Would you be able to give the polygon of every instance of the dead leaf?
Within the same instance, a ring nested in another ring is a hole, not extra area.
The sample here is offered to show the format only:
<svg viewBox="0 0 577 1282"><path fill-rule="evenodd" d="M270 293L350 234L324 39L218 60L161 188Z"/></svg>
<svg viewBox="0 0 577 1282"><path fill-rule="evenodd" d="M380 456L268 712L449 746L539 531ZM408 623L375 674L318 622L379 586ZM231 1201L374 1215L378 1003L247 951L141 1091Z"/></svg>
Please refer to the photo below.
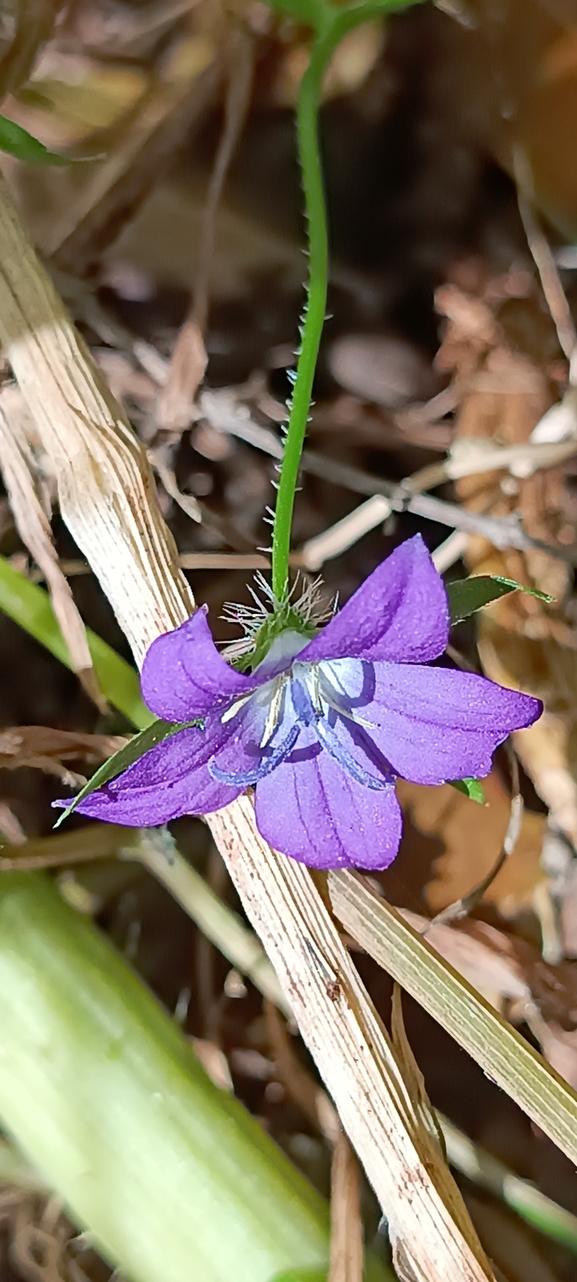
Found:
<svg viewBox="0 0 577 1282"><path fill-rule="evenodd" d="M116 238L167 167L177 145L201 119L219 81L220 65L215 38L199 29L198 33L183 35L157 75L144 77L141 70L122 68L122 76L129 78L110 82L110 91L123 99L122 109L114 101L110 104L109 127L93 128L88 135L86 123L79 123L77 133L84 126L81 148L84 164L55 168L22 166L19 162L4 158L3 165L17 191L36 242L48 257L52 255L60 268L81 276L96 258L95 243L100 252ZM48 131L24 124L24 114L19 104L11 110L12 118L49 143ZM54 112L46 114L46 123L59 119ZM66 121L68 142L72 135L72 126ZM85 158L94 152L94 161Z"/></svg>
<svg viewBox="0 0 577 1282"><path fill-rule="evenodd" d="M193 403L196 393L205 373L208 359L201 329L196 321L190 317L181 328L173 352L166 384L159 394L156 410L157 423L160 428L172 431L184 430L191 422Z"/></svg>
<svg viewBox="0 0 577 1282"><path fill-rule="evenodd" d="M476 804L448 785L440 787L423 787L399 781L399 797L413 824L424 834L443 843L443 852L436 862L434 878L426 887L426 901L432 913L438 913L455 901L465 896L491 871L501 849L510 819L510 797L495 771L483 783L487 803L484 807ZM513 851L485 894L485 900L497 904L502 917L513 918L521 909L531 906L534 889L543 877L540 861L546 818L525 810L522 818L520 835Z"/></svg>
<svg viewBox="0 0 577 1282"><path fill-rule="evenodd" d="M436 924L419 915L403 908L401 914L412 926L426 937L428 943L458 971L502 1013L506 1002L527 1003L531 996L529 986L518 963L507 950L504 943L506 936L492 927L472 919L450 924Z"/></svg>
<svg viewBox="0 0 577 1282"><path fill-rule="evenodd" d="M513 736L516 749L539 794L550 808L553 821L577 844L577 634L567 602L570 587L569 566L540 552L499 551L477 536L468 540L466 563L471 573L502 575L550 593L557 599L552 606L518 592L503 599L478 615L479 653L487 675L503 685L524 690L545 700L545 714L534 726ZM448 331L439 358L444 369L453 363L460 400L456 428L457 439L482 438L508 446L525 442L553 400L546 371L507 346L501 326L490 328L486 302L473 299L485 309L483 326L474 332L467 318L476 308L454 288L440 292L439 306L449 317ZM468 509L504 517L519 509L528 535L562 547L575 540L575 501L565 482L564 467L556 467L524 479L493 471L461 479L456 486L459 497Z"/></svg>
<svg viewBox="0 0 577 1282"><path fill-rule="evenodd" d="M577 1086L577 975L574 964L565 961L551 966L530 943L496 929L487 923L471 919L448 925L431 923L414 913L402 909L402 915L413 927L426 936L427 942L458 971L502 1013L515 1021L527 1023L539 1042L545 1057L572 1086Z"/></svg>
<svg viewBox="0 0 577 1282"><path fill-rule="evenodd" d="M27 85L16 98L9 100L3 109L9 117L38 137L51 149L60 150L87 143L97 131L108 130L137 108L148 88L148 75L134 63L105 63L79 55L78 51L66 52L51 42L36 66Z"/></svg>

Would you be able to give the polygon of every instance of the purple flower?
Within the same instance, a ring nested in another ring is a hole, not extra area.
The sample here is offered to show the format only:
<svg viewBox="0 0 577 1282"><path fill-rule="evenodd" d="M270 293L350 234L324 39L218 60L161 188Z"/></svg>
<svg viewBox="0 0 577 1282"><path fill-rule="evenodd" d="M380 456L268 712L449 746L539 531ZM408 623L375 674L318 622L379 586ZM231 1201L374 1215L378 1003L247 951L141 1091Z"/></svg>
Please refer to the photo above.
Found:
<svg viewBox="0 0 577 1282"><path fill-rule="evenodd" d="M277 850L316 868L356 867L381 870L396 857L401 837L402 817L395 789L396 777L427 785L490 773L493 751L512 731L532 724L543 710L540 701L469 673L425 665L442 654L448 642L449 616L445 588L419 535L399 546L327 625L312 640L293 628L280 633L254 672L242 675L223 660L213 641L203 608L176 630L158 638L147 652L142 673L142 694L148 706L159 717L176 724L202 717L204 726L181 729L149 751L120 776L86 798L77 809L89 816L122 824L152 827L186 814L204 814L225 807L251 785L256 791L256 822L263 837Z"/></svg>

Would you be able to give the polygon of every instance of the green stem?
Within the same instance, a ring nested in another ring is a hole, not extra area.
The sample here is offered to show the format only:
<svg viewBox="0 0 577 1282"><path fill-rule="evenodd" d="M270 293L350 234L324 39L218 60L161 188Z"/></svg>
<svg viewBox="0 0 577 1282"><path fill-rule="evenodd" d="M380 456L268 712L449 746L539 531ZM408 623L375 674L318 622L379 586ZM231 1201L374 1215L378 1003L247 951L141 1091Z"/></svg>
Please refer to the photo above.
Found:
<svg viewBox="0 0 577 1282"><path fill-rule="evenodd" d="M308 296L301 336L301 344L280 475L273 528L272 551L272 588L277 599L282 600L287 594L291 526L299 467L308 419L314 375L325 316L328 272L328 243L325 201L319 145L318 128L319 102L323 76L335 44L333 34L335 25L331 22L326 34L317 37L312 47L309 63L301 81L297 113L297 136L308 226L309 273Z"/></svg>
<svg viewBox="0 0 577 1282"><path fill-rule="evenodd" d="M369 0L340 10L321 3L311 9L310 20L316 28L308 65L300 85L297 109L297 129L298 153L303 185L308 234L309 276L295 383L291 404L279 481L272 536L272 590L280 602L287 597L291 528L298 474L310 408L314 376L325 317L328 279L328 241L325 199L319 141L319 111L323 77L333 52L346 34L355 27L388 11L410 6L416 0Z"/></svg>

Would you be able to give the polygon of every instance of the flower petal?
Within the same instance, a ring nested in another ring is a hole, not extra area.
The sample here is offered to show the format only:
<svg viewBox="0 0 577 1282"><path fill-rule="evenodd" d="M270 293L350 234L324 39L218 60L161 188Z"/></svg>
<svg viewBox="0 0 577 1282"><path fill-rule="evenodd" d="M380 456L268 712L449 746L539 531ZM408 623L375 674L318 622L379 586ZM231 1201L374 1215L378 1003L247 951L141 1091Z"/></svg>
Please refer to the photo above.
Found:
<svg viewBox="0 0 577 1282"><path fill-rule="evenodd" d="M417 535L399 546L369 577L329 624L317 635L299 655L299 661L307 662L348 657L403 663L427 662L439 656L446 648L449 632L449 612L445 588L421 536Z"/></svg>
<svg viewBox="0 0 577 1282"><path fill-rule="evenodd" d="M371 791L350 777L317 743L312 727L302 732L298 747L275 771L256 785L256 819L259 830L276 850L317 869L352 867L376 870L387 867L397 855L402 831L402 817L394 786L378 792Z"/></svg>
<svg viewBox="0 0 577 1282"><path fill-rule="evenodd" d="M145 657L141 675L142 695L149 708L158 716L170 722L182 722L206 715L212 711L244 696L260 684L259 678L248 677L236 671L220 655L214 643L207 619L207 607L200 607L193 616L175 630L160 636L151 644Z"/></svg>
<svg viewBox="0 0 577 1282"><path fill-rule="evenodd" d="M207 767L208 761L228 731L215 717L204 729L192 728L175 733L142 757L124 773L87 797L77 808L79 812L93 818L126 825L153 826L165 823L183 814L204 814L222 808L236 798L243 789L224 785L212 778Z"/></svg>
<svg viewBox="0 0 577 1282"><path fill-rule="evenodd" d="M374 690L372 698L361 710L362 716L374 724L366 733L388 760L395 773L410 781L423 784L437 784L462 777L488 775L495 749L512 731L531 725L541 715L542 705L539 700L500 686L478 675L449 669L376 663L374 667Z"/></svg>
<svg viewBox="0 0 577 1282"><path fill-rule="evenodd" d="M224 769L213 759L209 764L209 769L212 777L218 781L235 787L244 788L254 785L261 779L272 773L289 754L294 746L299 735L299 727L295 724L291 728L285 738L271 747L267 745L253 761L252 766L243 771L238 769L238 762L235 769Z"/></svg>
<svg viewBox="0 0 577 1282"><path fill-rule="evenodd" d="M255 692L231 717L225 713L225 722L228 732L226 739L215 752L209 767L214 778L235 786L247 787L272 770L290 752L298 737L299 729L290 697L288 683L281 677L267 682L261 689Z"/></svg>
<svg viewBox="0 0 577 1282"><path fill-rule="evenodd" d="M396 781L386 763L379 761L375 770L375 760L363 731L347 717L341 717L330 708L328 715L316 713L307 683L303 683L298 679L293 679L291 686L292 701L301 725L313 728L318 741L345 773L365 787L377 791L384 790ZM343 660L347 666L355 661Z"/></svg>

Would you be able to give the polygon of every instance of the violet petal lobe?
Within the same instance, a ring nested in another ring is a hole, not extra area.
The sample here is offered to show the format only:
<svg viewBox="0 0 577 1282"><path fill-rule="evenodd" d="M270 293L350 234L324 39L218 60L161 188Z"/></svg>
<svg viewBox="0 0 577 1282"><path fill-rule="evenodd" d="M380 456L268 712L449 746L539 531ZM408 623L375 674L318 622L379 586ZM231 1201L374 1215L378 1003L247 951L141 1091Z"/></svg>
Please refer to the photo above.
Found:
<svg viewBox="0 0 577 1282"><path fill-rule="evenodd" d="M449 611L445 588L421 536L417 535L401 544L369 577L338 613L298 656L301 661L307 662L348 657L403 663L427 662L439 656L446 649L449 633Z"/></svg>
<svg viewBox="0 0 577 1282"><path fill-rule="evenodd" d="M278 851L317 869L356 867L375 870L387 867L397 855L402 831L402 815L393 784L384 791L372 792L345 773L314 739L314 731L310 728L302 732L298 748L271 775L256 784L256 823L263 837Z"/></svg>
<svg viewBox="0 0 577 1282"><path fill-rule="evenodd" d="M204 814L222 808L236 798L243 789L227 786L214 780L209 773L207 762L223 740L227 729L215 718L208 722L205 729L191 728L177 732L149 751L121 775L87 797L77 808L80 813L105 821L136 826L157 826L185 814Z"/></svg>
<svg viewBox="0 0 577 1282"><path fill-rule="evenodd" d="M289 755L299 735L299 729L298 725L293 725L283 740L261 751L260 755L246 771L239 770L238 765L233 770L228 770L219 765L216 760L212 760L209 766L210 772L215 780L234 786L248 787L254 785L260 780L275 771L280 763Z"/></svg>
<svg viewBox="0 0 577 1282"><path fill-rule="evenodd" d="M303 725L314 729L315 736L321 746L348 776L365 787L375 791L386 790L394 781L394 776L387 765L381 760L375 769L375 762L366 738L359 742L361 733L357 733L357 738L351 737L351 731L358 732L360 728L348 719L335 715L331 709L328 716L315 714L311 698L307 690L303 688L298 680L292 680L293 701L300 712L300 720ZM300 691L295 701L295 692Z"/></svg>
<svg viewBox="0 0 577 1282"><path fill-rule="evenodd" d="M260 684L259 678L248 677L236 671L220 655L214 643L207 619L206 607L202 607L178 628L155 639L146 653L141 674L141 691L147 706L158 716L170 722L182 722L207 715L212 711L244 696Z"/></svg>
<svg viewBox="0 0 577 1282"><path fill-rule="evenodd" d="M291 702L287 697L287 688L279 689L276 683L271 682L255 694L229 718L225 714L225 721L228 731L227 737L216 751L209 767L214 778L233 783L233 776L238 776L244 787L251 785L262 775L275 769L278 762L289 753L298 736L298 728ZM267 721L276 696L277 702L276 724L267 732Z"/></svg>
<svg viewBox="0 0 577 1282"><path fill-rule="evenodd" d="M375 681L373 699L362 710L362 716L372 721L371 738L399 776L416 783L433 784L470 776L485 776L490 772L494 750L511 732L532 724L542 712L542 704L537 699L497 685L483 677L450 669L376 663L374 667Z"/></svg>

